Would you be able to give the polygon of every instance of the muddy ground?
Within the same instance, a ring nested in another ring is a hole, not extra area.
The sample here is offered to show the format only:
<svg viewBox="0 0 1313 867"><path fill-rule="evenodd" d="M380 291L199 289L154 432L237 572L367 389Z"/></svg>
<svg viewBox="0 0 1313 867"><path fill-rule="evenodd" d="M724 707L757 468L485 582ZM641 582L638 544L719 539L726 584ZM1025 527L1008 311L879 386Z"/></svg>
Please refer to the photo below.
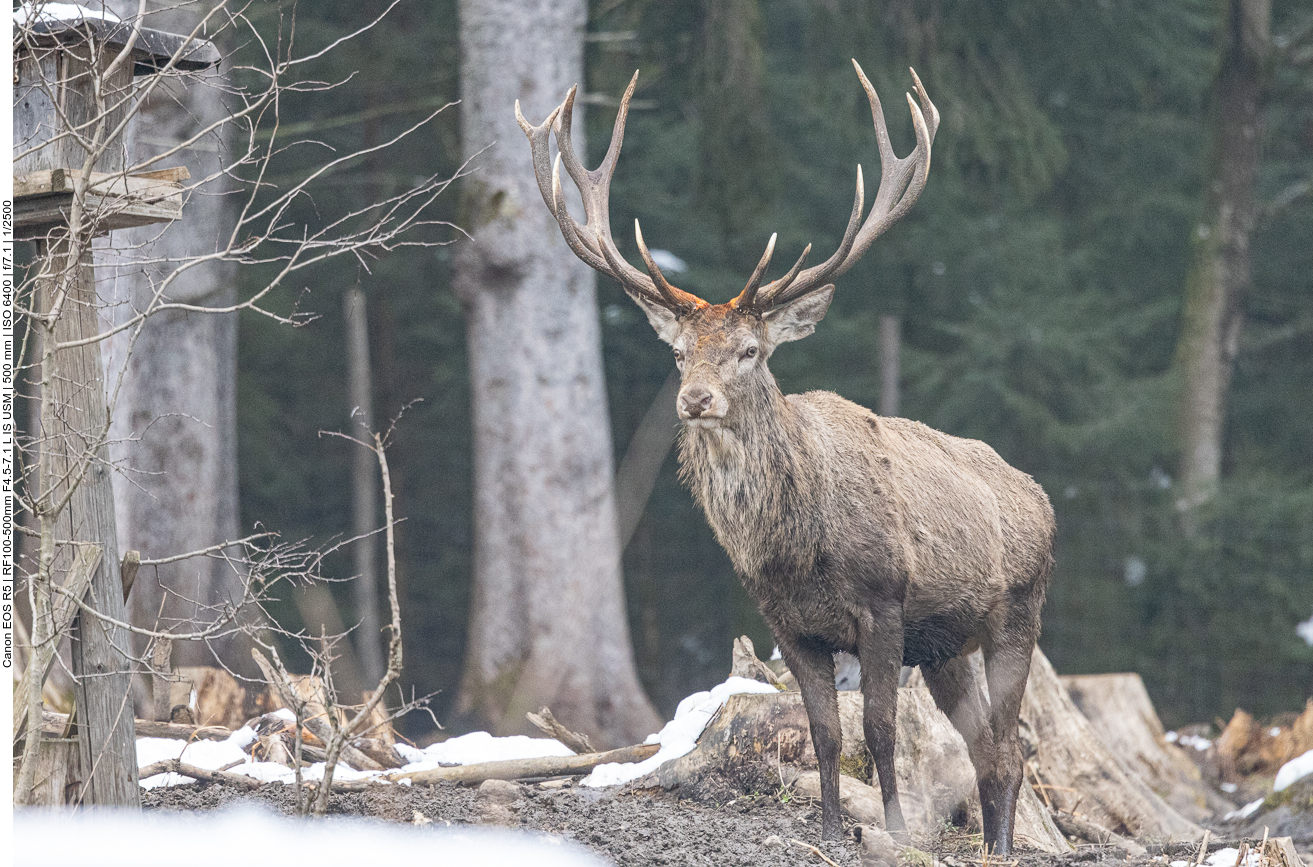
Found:
<svg viewBox="0 0 1313 867"><path fill-rule="evenodd" d="M479 791L450 784L427 787L394 786L362 792L334 794L329 812L410 824L418 813L435 823L500 825L557 835L576 841L619 865L753 865L757 867L826 863L817 854L790 841L813 845L836 865L860 865L860 845L851 834L841 842L821 842L819 803L772 793L732 797L722 803L699 803L664 794L566 787L546 789L536 784L504 783ZM217 784L196 784L143 792L144 806L156 810L208 810L238 803L261 804L289 816L296 810L293 787L269 783L250 793ZM1101 863L1163 865L1148 858L1130 859L1122 848L1085 846L1063 857L1020 850L1018 867L1090 867ZM979 836L947 832L938 839L915 841L950 867L979 866Z"/></svg>

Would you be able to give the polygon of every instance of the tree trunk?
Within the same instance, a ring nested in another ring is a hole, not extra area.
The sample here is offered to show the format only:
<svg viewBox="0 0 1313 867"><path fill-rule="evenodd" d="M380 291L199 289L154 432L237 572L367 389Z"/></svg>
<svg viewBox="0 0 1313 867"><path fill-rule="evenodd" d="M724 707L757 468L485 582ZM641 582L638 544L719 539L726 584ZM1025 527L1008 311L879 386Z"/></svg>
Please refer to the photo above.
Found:
<svg viewBox="0 0 1313 867"><path fill-rule="evenodd" d="M1183 514L1210 499L1221 476L1226 398L1243 323L1242 300L1250 279L1249 243L1255 220L1255 184L1260 156L1261 112L1264 84L1264 65L1270 42L1270 0L1227 0L1221 28L1221 65L1212 86L1212 137L1204 211L1194 234L1193 262L1187 278L1182 327L1174 362L1180 382L1177 417L1180 451L1178 508Z"/></svg>
<svg viewBox="0 0 1313 867"><path fill-rule="evenodd" d="M543 118L562 100L569 86L583 81L582 55L587 6L582 0L541 5L507 0L461 0L462 136L465 155L481 154L465 190L464 225L473 235L457 255L455 285L465 306L472 391L475 522L474 581L465 670L457 710L501 733L529 731L525 713L549 705L568 728L589 733L603 746L637 742L660 724L636 677L624 599L614 497L612 449L600 353L600 339L593 273L569 252L536 187L528 145L514 118L517 97L527 118Z"/></svg>
<svg viewBox="0 0 1313 867"><path fill-rule="evenodd" d="M149 318L133 345L128 331L111 340L107 374L112 389L121 371L124 377L112 417L113 455L124 471L114 474L114 488L120 549L138 549L147 560L199 549L239 536L236 441L237 316L171 312ZM109 315L120 322L148 303L170 266L134 265L133 259L176 260L213 251L234 223L223 176L189 195L181 221L114 233L110 254L117 265ZM149 628L207 619L206 607L241 598L243 576L228 562L213 558L194 559L141 570L128 602L133 624ZM226 114L217 73L207 72L160 84L134 122L130 152L138 161L171 148ZM230 263L210 263L190 269L169 287L170 300L206 306L225 306L236 302L234 269ZM156 167L186 165L193 185L219 171L230 155L223 130L211 134ZM204 644L180 641L175 647L175 665L214 665L216 655L226 664L250 671L240 636L226 636ZM200 9L153 12L165 4L152 2L145 26L187 34L197 24ZM137 13L136 0L117 0L109 6L126 20ZM145 639L134 635L136 653L144 653Z"/></svg>
<svg viewBox="0 0 1313 867"><path fill-rule="evenodd" d="M352 532L358 539L352 546L355 579L352 583L358 626L354 638L366 684L375 685L383 676L386 667L383 657L379 608L377 559L378 539L377 503L379 498L376 455L368 449L354 446L352 456ZM365 429L374 430L366 297L359 288L353 287L346 291L344 299L344 323L347 341L348 371L349 435L364 439Z"/></svg>
<svg viewBox="0 0 1313 867"><path fill-rule="evenodd" d="M900 399L900 317L886 315L879 318L879 345L880 379L881 385L879 407L879 414L886 417L893 417L898 415Z"/></svg>

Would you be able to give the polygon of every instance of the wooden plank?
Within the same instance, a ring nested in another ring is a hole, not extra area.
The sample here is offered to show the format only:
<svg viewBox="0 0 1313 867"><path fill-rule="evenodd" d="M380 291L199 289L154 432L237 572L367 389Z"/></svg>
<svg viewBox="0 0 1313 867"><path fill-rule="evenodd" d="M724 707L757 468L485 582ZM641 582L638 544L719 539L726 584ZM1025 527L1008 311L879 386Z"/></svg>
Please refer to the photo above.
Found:
<svg viewBox="0 0 1313 867"><path fill-rule="evenodd" d="M222 741L231 736L232 731L222 726L204 726L200 727L139 719L135 719L134 726L136 737L159 737L183 740L207 740ZM43 711L42 720L43 731L55 737L66 737L69 728L68 715L50 711Z"/></svg>
<svg viewBox="0 0 1313 867"><path fill-rule="evenodd" d="M169 168L156 170L145 172L134 173L131 177L140 178L147 178L175 182L184 181L190 179L190 170L185 166L178 166Z"/></svg>
<svg viewBox="0 0 1313 867"><path fill-rule="evenodd" d="M93 542L105 552L92 578L88 598L91 606L122 623L128 619L122 591L108 447L96 439L107 427L107 408L100 343L92 342L87 345L60 350L53 358L59 372L51 387L55 426L47 428L41 447L49 453L54 500L64 496L60 488L88 456L94 460L53 527L56 538ZM125 630L79 612L71 632L72 665L78 721L79 753L84 783L75 800L86 805L140 806L128 656L130 646ZM71 342L95 336L100 330L91 251L85 250L80 261L69 262L66 241L52 246L42 242L39 254L50 258L52 275L72 269L69 293L53 336L57 342ZM55 287L53 279L43 279L38 286L40 310L48 310ZM70 567L72 554L61 554L60 570Z"/></svg>
<svg viewBox="0 0 1313 867"><path fill-rule="evenodd" d="M190 178L190 171L185 167L175 167L155 171L126 175L119 173L93 172L88 175L89 191L105 195L123 196L148 199L166 198L182 192L181 182ZM14 194L16 198L74 192L78 171L66 167L32 172L14 177Z"/></svg>
<svg viewBox="0 0 1313 867"><path fill-rule="evenodd" d="M75 600L85 596L93 575L99 567L103 552L97 544L80 547L63 586L68 594L54 593L51 601L52 619L49 635L60 637L66 634L77 612ZM58 639L44 648L34 648L18 685L14 693L13 728L15 740L21 735L27 720L27 708L25 704L29 684L35 681L38 694L54 661Z"/></svg>
<svg viewBox="0 0 1313 867"><path fill-rule="evenodd" d="M181 191L168 198L152 202L87 194L85 201L86 210L92 214L98 236L110 231L177 220L182 216ZM16 236L20 239L31 240L45 238L51 230L66 224L72 201L72 192L15 198L14 213Z"/></svg>

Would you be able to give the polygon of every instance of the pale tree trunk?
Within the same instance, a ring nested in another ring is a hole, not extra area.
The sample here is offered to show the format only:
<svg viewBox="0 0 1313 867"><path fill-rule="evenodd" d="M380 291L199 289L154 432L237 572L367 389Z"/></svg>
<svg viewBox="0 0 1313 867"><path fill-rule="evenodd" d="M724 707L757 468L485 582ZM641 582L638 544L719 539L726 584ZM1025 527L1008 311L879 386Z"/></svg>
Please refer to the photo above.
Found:
<svg viewBox="0 0 1313 867"><path fill-rule="evenodd" d="M900 399L900 354L901 321L899 316L880 316L879 325L879 362L881 387L879 406L879 414L886 417L893 417L898 415Z"/></svg>
<svg viewBox="0 0 1313 867"><path fill-rule="evenodd" d="M458 708L467 719L503 733L527 730L526 712L549 706L566 727L593 735L597 744L631 743L656 729L660 722L637 679L629 635L618 544L611 444L593 275L567 248L536 187L528 144L513 117L517 97L526 116L540 121L561 101L570 85L583 82L583 37L587 8L583 0L542 4L516 0L461 0L462 141L467 157L483 150L467 183L463 223L472 236L457 256L455 283L466 309L473 414L475 527L474 576L466 661Z"/></svg>
<svg viewBox="0 0 1313 867"><path fill-rule="evenodd" d="M112 420L113 455L123 471L115 474L114 487L120 549L138 549L147 560L183 553L239 537L236 462L236 315L168 312L150 317L127 358L127 334L113 339L107 368L112 388L125 362L126 372ZM179 222L114 233L117 270L110 316L121 321L146 305L156 284L168 271L156 267L149 275L130 263L134 256L177 259L213 251L231 229L233 218L222 178L191 193ZM212 558L195 558L166 566L142 568L128 601L134 625L164 626L205 616L198 608L240 598L242 577L231 564ZM227 113L216 85L196 80L222 74L207 71L158 88L134 122L133 157L140 160L170 148ZM229 263L212 263L189 269L169 287L168 299L204 306L223 306L236 302L234 267ZM213 133L156 167L187 165L194 184L220 169L227 153L223 134ZM249 660L234 636L204 644L181 642L174 647L175 665L215 665L217 659L242 668ZM149 14L167 4L151 0L145 26L189 33L204 10L199 8ZM125 19L137 13L136 0L117 0L109 5ZM134 636L137 653L144 651L144 639Z"/></svg>
<svg viewBox="0 0 1313 867"><path fill-rule="evenodd" d="M1221 26L1221 64L1212 87L1211 102L1212 137L1204 212L1195 230L1193 260L1187 279L1182 328L1174 362L1180 385L1177 419L1180 451L1178 508L1190 526L1187 512L1211 499L1221 475L1226 399L1243 324L1243 297L1250 280L1250 238L1255 222L1255 185L1260 157L1261 117L1265 63L1270 47L1270 0L1228 0Z"/></svg>
<svg viewBox="0 0 1313 867"><path fill-rule="evenodd" d="M352 452L352 528L354 536L359 537L352 547L355 578L352 585L359 625L354 636L365 684L376 684L383 676L385 668L382 650L381 623L379 614L377 561L378 537L377 503L379 498L376 455L369 450L357 447ZM374 430L366 296L357 286L346 290L344 298L344 323L347 343L348 373L349 433L359 439L367 439L366 429Z"/></svg>

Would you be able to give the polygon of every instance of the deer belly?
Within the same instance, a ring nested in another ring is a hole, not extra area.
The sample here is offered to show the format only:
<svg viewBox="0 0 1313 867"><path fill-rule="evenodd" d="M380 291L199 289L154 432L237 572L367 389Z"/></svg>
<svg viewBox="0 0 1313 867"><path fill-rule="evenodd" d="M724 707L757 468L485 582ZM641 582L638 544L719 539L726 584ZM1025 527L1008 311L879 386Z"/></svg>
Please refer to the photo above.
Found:
<svg viewBox="0 0 1313 867"><path fill-rule="evenodd" d="M904 622L903 666L923 666L936 671L950 660L974 648L980 627L979 618L968 609L949 609Z"/></svg>

